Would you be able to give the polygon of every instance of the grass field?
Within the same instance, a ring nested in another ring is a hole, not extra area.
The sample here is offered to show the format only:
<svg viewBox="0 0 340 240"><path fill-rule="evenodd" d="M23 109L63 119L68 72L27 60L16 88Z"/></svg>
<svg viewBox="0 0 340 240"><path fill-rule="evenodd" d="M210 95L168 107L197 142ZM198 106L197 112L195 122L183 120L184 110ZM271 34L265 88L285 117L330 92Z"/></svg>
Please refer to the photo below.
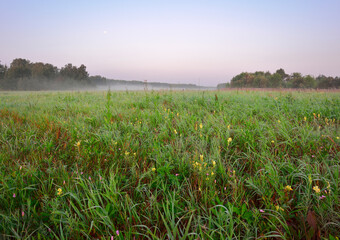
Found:
<svg viewBox="0 0 340 240"><path fill-rule="evenodd" d="M340 93L257 92L249 91L217 92L164 92L42 92L0 93L0 234L0 238L9 239L255 239L259 238L280 239L336 239L340 231L340 168L339 161Z"/></svg>

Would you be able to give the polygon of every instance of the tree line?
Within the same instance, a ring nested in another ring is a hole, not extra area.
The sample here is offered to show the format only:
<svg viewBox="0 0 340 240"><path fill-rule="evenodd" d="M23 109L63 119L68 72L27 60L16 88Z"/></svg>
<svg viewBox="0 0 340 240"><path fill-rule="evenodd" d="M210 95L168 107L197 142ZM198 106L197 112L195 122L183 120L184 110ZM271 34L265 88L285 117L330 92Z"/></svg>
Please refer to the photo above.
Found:
<svg viewBox="0 0 340 240"><path fill-rule="evenodd" d="M69 89L73 87L87 86L91 86L92 83L86 68L83 64L79 67L74 66L70 63L59 69L51 64L47 63L37 62L33 63L26 59L18 58L12 61L9 67L0 63L0 90L38 90L61 89Z"/></svg>
<svg viewBox="0 0 340 240"><path fill-rule="evenodd" d="M259 71L253 73L243 72L235 76L231 79L230 83L220 84L219 83L218 88L229 88L227 87L236 88L307 88L330 89L340 89L340 78L322 75L316 77L309 75L304 76L300 73L295 72L289 75L281 68L274 73Z"/></svg>
<svg viewBox="0 0 340 240"><path fill-rule="evenodd" d="M191 84L172 84L156 82L131 81L111 79L108 79L99 75L90 76L86 70L86 66L82 64L79 68L70 63L59 69L51 64L39 62L33 63L26 59L18 58L13 60L9 67L0 63L0 90L82 90L93 89L93 88L102 86L115 89L117 86L136 87L141 86L146 88L173 88L198 89L198 86Z"/></svg>
<svg viewBox="0 0 340 240"><path fill-rule="evenodd" d="M0 63L0 90L56 90L79 89L89 88L100 85L107 85L108 82L117 84L121 82L128 83L128 81L107 79L101 76L89 76L84 64L78 67L75 66L70 63L59 69L51 64L47 63L37 62L33 63L26 59L18 58L13 60L9 67ZM219 84L216 88L306 88L331 89L340 89L340 78L322 75L320 75L316 78L310 75L303 76L301 73L296 72L289 75L281 68L274 73L259 71L253 73L243 72L233 77L229 83Z"/></svg>

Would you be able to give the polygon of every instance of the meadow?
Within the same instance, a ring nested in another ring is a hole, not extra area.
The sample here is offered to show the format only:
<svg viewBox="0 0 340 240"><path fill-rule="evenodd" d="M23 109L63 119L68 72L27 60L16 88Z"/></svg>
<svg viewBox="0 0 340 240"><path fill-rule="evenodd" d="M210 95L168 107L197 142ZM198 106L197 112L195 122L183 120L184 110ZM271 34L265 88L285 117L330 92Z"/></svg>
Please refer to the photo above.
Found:
<svg viewBox="0 0 340 240"><path fill-rule="evenodd" d="M340 93L306 92L204 91L161 91L118 92L0 92L0 239L225 239L337 239L340 231L340 170L339 161Z"/></svg>

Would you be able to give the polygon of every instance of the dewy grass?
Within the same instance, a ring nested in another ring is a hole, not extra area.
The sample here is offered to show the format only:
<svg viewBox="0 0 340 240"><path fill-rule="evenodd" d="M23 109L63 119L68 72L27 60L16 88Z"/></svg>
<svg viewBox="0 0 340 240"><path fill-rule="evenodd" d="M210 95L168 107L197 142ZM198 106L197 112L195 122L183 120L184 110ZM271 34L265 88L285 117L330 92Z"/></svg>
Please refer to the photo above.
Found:
<svg viewBox="0 0 340 240"><path fill-rule="evenodd" d="M224 92L84 92L0 93L0 238L9 239L241 239L267 238L300 239L320 236L326 239L335 239L340 229L339 178L339 151L340 97L339 93L257 92L246 91Z"/></svg>

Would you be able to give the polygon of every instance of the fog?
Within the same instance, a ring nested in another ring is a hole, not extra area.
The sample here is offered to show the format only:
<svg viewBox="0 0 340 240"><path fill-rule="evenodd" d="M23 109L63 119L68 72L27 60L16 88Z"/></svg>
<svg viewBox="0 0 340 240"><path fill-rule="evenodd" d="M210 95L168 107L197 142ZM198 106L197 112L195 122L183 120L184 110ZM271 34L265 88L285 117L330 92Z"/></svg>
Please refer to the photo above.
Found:
<svg viewBox="0 0 340 240"><path fill-rule="evenodd" d="M108 84L106 85L99 85L92 89L94 90L103 91L113 90L111 91L142 91L155 90L153 91L162 90L214 90L217 88L213 87L192 86L190 86L182 85L184 86L179 85L173 86L168 84L164 84L164 86L158 86L156 83L156 86L152 84L145 86L138 84Z"/></svg>

